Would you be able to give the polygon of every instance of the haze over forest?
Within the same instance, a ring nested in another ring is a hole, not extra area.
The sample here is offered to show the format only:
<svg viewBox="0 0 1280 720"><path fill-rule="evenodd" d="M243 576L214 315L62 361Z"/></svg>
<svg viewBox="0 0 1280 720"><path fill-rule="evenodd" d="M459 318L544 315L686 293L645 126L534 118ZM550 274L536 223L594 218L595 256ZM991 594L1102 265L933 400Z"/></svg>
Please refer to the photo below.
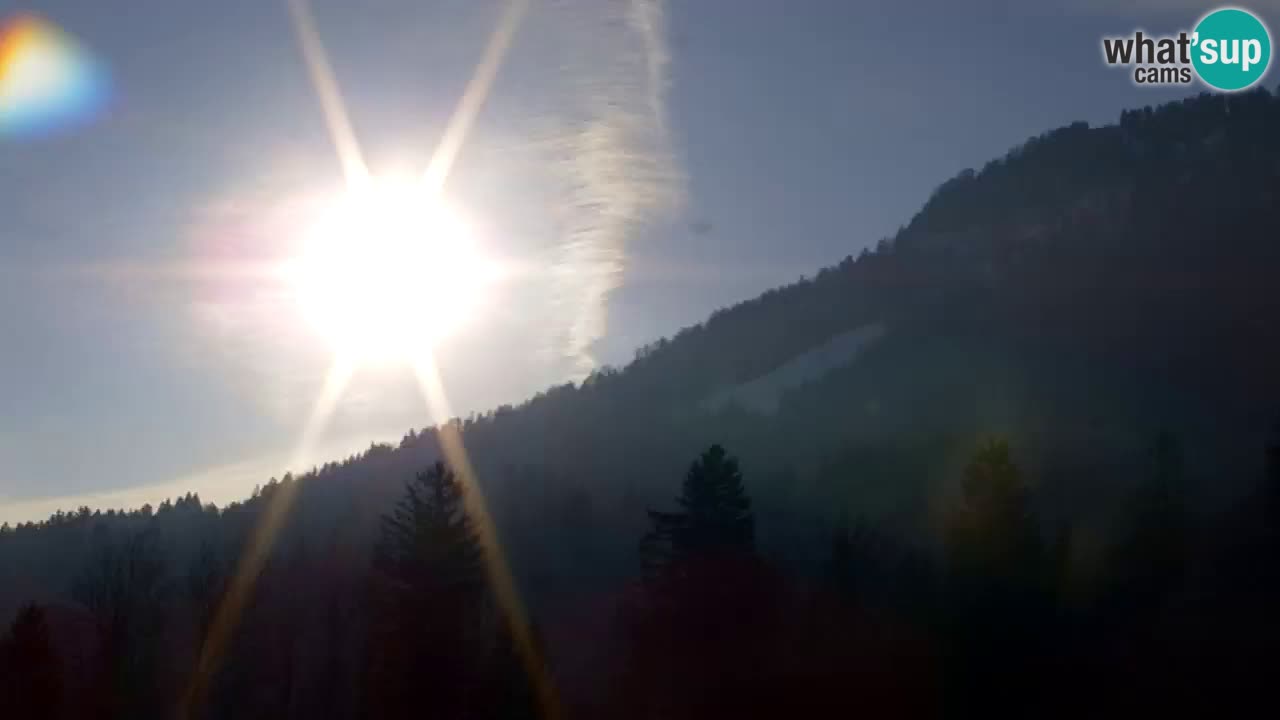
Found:
<svg viewBox="0 0 1280 720"><path fill-rule="evenodd" d="M1276 641L1280 538L1280 213L1280 97L1264 89L1126 110L1113 125L1057 127L941 184L897 235L808 278L731 307L636 352L633 362L445 426L409 429L401 440L264 483L250 497L218 508L191 494L140 509L76 508L0 531L0 618L13 623L0 654L3 699L23 717L409 717L753 717L810 712L894 715L1226 713L1266 699ZM459 437L474 468L457 467L444 449ZM494 524L475 512L474 480Z"/></svg>

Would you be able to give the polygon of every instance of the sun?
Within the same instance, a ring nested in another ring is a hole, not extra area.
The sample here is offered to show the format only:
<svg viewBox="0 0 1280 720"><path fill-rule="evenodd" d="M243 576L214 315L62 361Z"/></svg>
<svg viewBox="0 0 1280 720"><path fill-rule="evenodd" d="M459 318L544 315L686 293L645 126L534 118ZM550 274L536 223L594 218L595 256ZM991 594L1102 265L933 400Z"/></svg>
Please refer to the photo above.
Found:
<svg viewBox="0 0 1280 720"><path fill-rule="evenodd" d="M495 275L495 266L481 253L466 221L442 200L429 194L421 183L399 178L378 178L348 192L320 216L305 237L302 252L291 266L292 285L304 316L342 358L362 364L412 363L467 320Z"/></svg>

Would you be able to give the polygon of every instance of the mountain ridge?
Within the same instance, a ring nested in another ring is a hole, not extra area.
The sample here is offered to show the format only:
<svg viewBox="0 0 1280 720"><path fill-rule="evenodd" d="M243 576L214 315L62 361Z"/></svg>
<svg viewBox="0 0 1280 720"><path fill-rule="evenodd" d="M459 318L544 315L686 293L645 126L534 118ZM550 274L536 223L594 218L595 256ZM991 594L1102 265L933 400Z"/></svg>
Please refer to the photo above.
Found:
<svg viewBox="0 0 1280 720"><path fill-rule="evenodd" d="M460 430L506 534L522 538L540 512L559 512L587 497L595 515L592 533L622 537L642 523L644 507L664 501L667 478L679 475L687 458L714 441L738 449L766 513L816 509L820 525L864 506L895 507L895 517L924 508L938 490L923 480L873 483L876 500L838 478L874 447L885 478L946 476L955 472L957 448L990 431L1006 433L1030 466L1052 477L1055 459L1079 451L1120 478L1137 462L1126 453L1159 427L1172 425L1216 452L1203 452L1242 477L1257 470L1252 452L1280 393L1280 350L1267 322L1280 308L1274 274L1280 194L1280 142L1264 129L1280 126L1280 101L1264 89L1230 96L1204 94L1154 108L1124 111L1117 124L1094 128L1077 122L1035 137L977 171L965 170L940 185L897 235L806 278L713 313L707 320L640 348L625 368L601 368L582 382L553 386L520 403L450 422ZM371 538L379 511L389 505L407 476L441 455L434 429L412 429L396 447L375 444L367 452L265 485L261 494L217 511L184 509L247 530L270 495L291 482L302 485L285 536L332 544ZM699 408L698 398L765 376L841 333L880 322L887 333L850 364L780 394L777 414L764 420L731 408ZM22 545L35 548L38 529L108 517L87 509L21 527ZM112 522L139 525L176 511L164 506L141 512L111 514ZM778 529L778 547L789 547L812 528ZM620 556L629 549L614 539L600 544L605 555ZM45 568L34 570L46 585L66 586ZM315 540L341 521L343 539ZM1193 450L1188 465L1198 474L1210 471ZM543 553L530 541L521 552Z"/></svg>

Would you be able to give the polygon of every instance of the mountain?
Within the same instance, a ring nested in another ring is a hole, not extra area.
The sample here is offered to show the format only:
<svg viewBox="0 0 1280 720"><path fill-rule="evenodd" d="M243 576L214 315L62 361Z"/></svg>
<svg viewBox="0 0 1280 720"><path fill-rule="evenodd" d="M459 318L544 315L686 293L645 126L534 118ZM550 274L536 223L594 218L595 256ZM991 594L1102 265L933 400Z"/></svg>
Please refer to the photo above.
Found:
<svg viewBox="0 0 1280 720"><path fill-rule="evenodd" d="M551 638L583 634L584 618L603 618L636 571L635 543L646 528L645 508L666 506L690 459L714 442L738 455L755 505L763 554L797 575L817 573L831 528L860 517L930 552L943 541L938 509L956 495L962 467L981 437L1003 436L1034 483L1036 507L1048 528L1087 527L1105 534L1142 473L1150 440L1163 430L1181 439L1193 512L1205 515L1229 508L1262 478L1266 435L1280 404L1280 133L1280 98L1260 90L1232 95L1208 95L1122 113L1117 124L1094 128L1079 122L1034 137L979 170L967 169L941 184L897 235L800 281L715 313L705 322L643 347L625 368L603 368L581 383L554 387L523 403L454 422L469 452L524 596ZM325 562L324 592L350 603L352 582L365 570L379 521L415 472L441 456L436 428L411 429L401 442L266 484L256 496L218 510L191 496L153 510L106 514L88 509L0 533L0 612L28 599L71 599L70 590L97 547L124 533L150 528L163 535L167 563L182 568L207 544L231 567L274 496L292 496L291 510L269 556L269 567ZM562 664L590 668L590 656L565 652Z"/></svg>

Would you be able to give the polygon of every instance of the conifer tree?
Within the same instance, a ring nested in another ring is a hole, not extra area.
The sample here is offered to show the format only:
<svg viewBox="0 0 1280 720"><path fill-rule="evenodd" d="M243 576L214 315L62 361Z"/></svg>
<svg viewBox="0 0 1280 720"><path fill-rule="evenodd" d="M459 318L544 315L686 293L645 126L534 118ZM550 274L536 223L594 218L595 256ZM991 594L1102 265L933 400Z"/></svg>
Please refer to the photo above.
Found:
<svg viewBox="0 0 1280 720"><path fill-rule="evenodd" d="M371 621L365 704L379 717L407 717L424 712L423 693L428 693L431 713L438 717L461 717L475 707L483 669L493 638L493 614L487 601L482 551L474 526L463 508L463 487L453 471L439 461L426 471L418 473L391 514L383 517L380 536L374 551L371 593L374 606Z"/></svg>
<svg viewBox="0 0 1280 720"><path fill-rule="evenodd" d="M980 446L964 470L961 499L949 517L947 544L950 576L948 601L950 680L964 713L989 712L1023 714L1036 695L1037 684L1044 679L1042 646L1050 610L1046 593L1049 581L1043 561L1045 555L1036 521L1030 510L1029 490L1005 440L990 440Z"/></svg>
<svg viewBox="0 0 1280 720"><path fill-rule="evenodd" d="M652 528L641 541L642 565L650 578L672 569L680 572L684 563L696 558L729 554L754 555L755 529L750 500L746 494L737 460L727 454L719 444L710 446L690 467L683 482L681 495L677 499L680 510L673 512L648 510Z"/></svg>
<svg viewBox="0 0 1280 720"><path fill-rule="evenodd" d="M1140 610L1150 616L1159 606L1181 577L1187 558L1188 522L1184 496L1184 467L1181 446L1176 437L1166 432L1158 435L1150 452L1148 475L1140 484L1131 502L1130 516L1114 551L1113 563L1116 585L1124 605L1135 611Z"/></svg>
<svg viewBox="0 0 1280 720"><path fill-rule="evenodd" d="M1036 522L1030 511L1028 489L1005 441L992 439L980 447L965 469L962 485L962 499L950 516L948 547L953 570L977 579L1002 584L1017 583L1027 579L1026 573L1034 568L1042 549Z"/></svg>
<svg viewBox="0 0 1280 720"><path fill-rule="evenodd" d="M94 538L101 544L73 589L73 595L93 616L102 652L103 689L107 706L102 713L118 717L137 717L152 699L155 689L155 675L160 662L158 646L165 626L170 596L167 559L157 529L150 527L115 541L106 533Z"/></svg>
<svg viewBox="0 0 1280 720"><path fill-rule="evenodd" d="M640 716L685 717L726 717L761 711L768 696L778 617L774 584L755 553L754 519L737 460L714 444L690 466L677 499L679 510L672 512L648 511L652 527L641 541L641 559L647 580L639 606L630 610L628 667L621 682L628 711Z"/></svg>
<svg viewBox="0 0 1280 720"><path fill-rule="evenodd" d="M51 719L58 716L62 690L62 667L53 645L45 611L37 605L28 605L20 611L6 636L0 639L0 717L39 720Z"/></svg>
<svg viewBox="0 0 1280 720"><path fill-rule="evenodd" d="M1265 491L1269 524L1275 528L1280 528L1280 421L1277 421L1271 429L1266 448L1266 476Z"/></svg>

